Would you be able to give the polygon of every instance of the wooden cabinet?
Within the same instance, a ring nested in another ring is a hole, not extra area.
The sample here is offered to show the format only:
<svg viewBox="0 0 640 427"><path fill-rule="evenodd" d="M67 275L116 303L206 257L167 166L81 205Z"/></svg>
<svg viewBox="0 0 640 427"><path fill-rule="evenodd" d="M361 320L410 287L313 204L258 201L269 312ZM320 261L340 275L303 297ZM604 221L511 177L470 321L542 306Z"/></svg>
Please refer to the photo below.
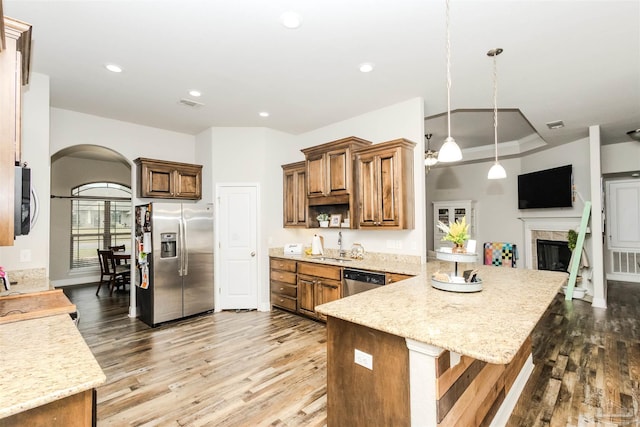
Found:
<svg viewBox="0 0 640 427"><path fill-rule="evenodd" d="M95 389L90 389L49 403L29 410L24 411L0 420L0 426L4 427L37 426L56 426L79 427L89 427L95 424L96 406L95 393Z"/></svg>
<svg viewBox="0 0 640 427"><path fill-rule="evenodd" d="M282 166L283 172L283 223L284 227L307 227L307 200L306 177L306 163L303 161Z"/></svg>
<svg viewBox="0 0 640 427"><path fill-rule="evenodd" d="M415 276L409 275L398 273L388 273L387 271L386 276L386 284L388 285L394 283L413 277Z"/></svg>
<svg viewBox="0 0 640 427"><path fill-rule="evenodd" d="M31 25L7 17L3 17L0 9L0 19L3 24L0 28L3 32L4 48L0 53L0 246L12 246L14 241L14 201L15 165L21 162L21 148L22 86L28 83L30 61Z"/></svg>
<svg viewBox="0 0 640 427"><path fill-rule="evenodd" d="M308 227L318 227L317 214L321 212L332 214L340 214L344 218L353 218L354 210L354 198L352 156L354 151L371 145L371 142L355 137L349 137L301 150L305 154L307 186L308 220ZM351 221L351 227L355 227L355 223Z"/></svg>
<svg viewBox="0 0 640 427"><path fill-rule="evenodd" d="M405 139L398 139L359 150L355 153L356 176L358 207L358 227L363 228L375 228L410 229L414 228L414 207L413 150L416 144Z"/></svg>
<svg viewBox="0 0 640 427"><path fill-rule="evenodd" d="M183 199L196 200L200 200L202 196L202 166L198 165L142 158L139 158L134 161L138 165L139 185L139 197L148 198Z"/></svg>
<svg viewBox="0 0 640 427"><path fill-rule="evenodd" d="M476 210L474 201L470 200L459 200L455 201L441 201L433 202L433 223L434 251L441 247L452 247L453 243L446 241L441 241L445 234L437 227L438 221L448 224L466 217L466 221L469 226L469 234L471 239L475 239L477 234L475 223Z"/></svg>
<svg viewBox="0 0 640 427"><path fill-rule="evenodd" d="M272 306L273 306L296 312L298 295L297 286L297 274L296 276L297 264L295 260L287 260L279 258L270 258L270 279L271 301Z"/></svg>
<svg viewBox="0 0 640 427"><path fill-rule="evenodd" d="M315 306L342 298L342 268L333 266L311 263L299 262L297 279L298 289L298 312L310 317L325 321L327 317L315 311Z"/></svg>

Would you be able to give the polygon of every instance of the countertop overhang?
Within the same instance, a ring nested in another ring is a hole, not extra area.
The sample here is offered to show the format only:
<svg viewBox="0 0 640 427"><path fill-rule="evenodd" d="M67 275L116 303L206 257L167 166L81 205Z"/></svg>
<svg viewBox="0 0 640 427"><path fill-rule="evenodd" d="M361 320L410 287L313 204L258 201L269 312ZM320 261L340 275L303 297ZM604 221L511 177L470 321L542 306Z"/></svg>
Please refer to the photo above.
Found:
<svg viewBox="0 0 640 427"><path fill-rule="evenodd" d="M451 268L451 264L438 261L429 261L415 277L315 307L319 313L472 357L489 363L506 364L512 360L567 279L567 273L524 269L474 265L483 281L483 291L474 293L458 293L439 290L431 287L430 276L438 270L448 272Z"/></svg>

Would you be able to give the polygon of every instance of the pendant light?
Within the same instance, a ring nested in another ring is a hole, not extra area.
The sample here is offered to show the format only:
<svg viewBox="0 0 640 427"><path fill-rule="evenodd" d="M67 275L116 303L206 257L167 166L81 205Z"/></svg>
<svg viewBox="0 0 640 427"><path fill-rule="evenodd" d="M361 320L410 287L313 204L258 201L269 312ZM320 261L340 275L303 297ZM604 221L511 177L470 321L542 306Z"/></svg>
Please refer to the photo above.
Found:
<svg viewBox="0 0 640 427"><path fill-rule="evenodd" d="M493 58L493 90L494 112L494 139L495 161L488 173L488 179L502 179L506 178L506 172L502 165L498 161L498 146L497 129L498 125L497 108L497 62L496 57L504 51L500 47L489 51L487 55Z"/></svg>
<svg viewBox="0 0 640 427"><path fill-rule="evenodd" d="M430 140L432 136L432 134L428 133L430 134L425 134L425 138L427 139L427 149L425 153L425 165L427 168L428 171L432 165L433 167L438 161L438 152L430 149Z"/></svg>
<svg viewBox="0 0 640 427"><path fill-rule="evenodd" d="M444 143L440 149L438 156L438 161L443 162L454 162L462 159L462 154L460 149L455 140L451 135L450 114L451 116L450 97L451 80L450 63L450 36L449 27L450 19L449 17L450 13L449 0L446 0L446 51L447 73L447 116L448 136L445 140Z"/></svg>

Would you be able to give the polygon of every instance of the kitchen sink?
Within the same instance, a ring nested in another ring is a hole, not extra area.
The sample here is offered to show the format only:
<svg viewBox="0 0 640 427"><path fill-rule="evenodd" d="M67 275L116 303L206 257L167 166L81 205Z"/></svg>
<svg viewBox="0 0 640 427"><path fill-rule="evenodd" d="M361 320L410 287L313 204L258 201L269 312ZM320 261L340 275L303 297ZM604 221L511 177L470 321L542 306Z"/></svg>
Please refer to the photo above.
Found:
<svg viewBox="0 0 640 427"><path fill-rule="evenodd" d="M349 262L353 260L346 258L338 258L319 256L313 256L312 259L323 261L345 262Z"/></svg>

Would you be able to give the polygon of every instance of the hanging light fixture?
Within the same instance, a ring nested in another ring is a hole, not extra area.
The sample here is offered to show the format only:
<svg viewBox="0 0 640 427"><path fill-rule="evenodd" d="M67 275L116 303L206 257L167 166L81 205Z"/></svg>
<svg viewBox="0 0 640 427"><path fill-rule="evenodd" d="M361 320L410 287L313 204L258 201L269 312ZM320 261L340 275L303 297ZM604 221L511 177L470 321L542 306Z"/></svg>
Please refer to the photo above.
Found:
<svg viewBox="0 0 640 427"><path fill-rule="evenodd" d="M427 149L425 153L425 165L427 168L428 171L432 165L433 167L438 161L438 152L430 149L430 140L432 136L432 134L428 133L430 134L425 134L425 138L427 139Z"/></svg>
<svg viewBox="0 0 640 427"><path fill-rule="evenodd" d="M443 162L454 162L462 159L462 154L460 149L455 140L451 135L450 114L451 116L450 97L451 80L450 65L450 38L449 25L450 19L449 17L450 13L449 0L446 0L446 51L447 73L447 116L448 136L445 140L444 143L440 149L438 156L438 161Z"/></svg>
<svg viewBox="0 0 640 427"><path fill-rule="evenodd" d="M495 161L488 173L488 179L502 179L506 178L506 172L502 165L498 161L498 146L497 129L498 125L497 108L497 62L496 57L504 51L500 47L489 51L487 55L493 58L493 90L494 112L494 139Z"/></svg>

